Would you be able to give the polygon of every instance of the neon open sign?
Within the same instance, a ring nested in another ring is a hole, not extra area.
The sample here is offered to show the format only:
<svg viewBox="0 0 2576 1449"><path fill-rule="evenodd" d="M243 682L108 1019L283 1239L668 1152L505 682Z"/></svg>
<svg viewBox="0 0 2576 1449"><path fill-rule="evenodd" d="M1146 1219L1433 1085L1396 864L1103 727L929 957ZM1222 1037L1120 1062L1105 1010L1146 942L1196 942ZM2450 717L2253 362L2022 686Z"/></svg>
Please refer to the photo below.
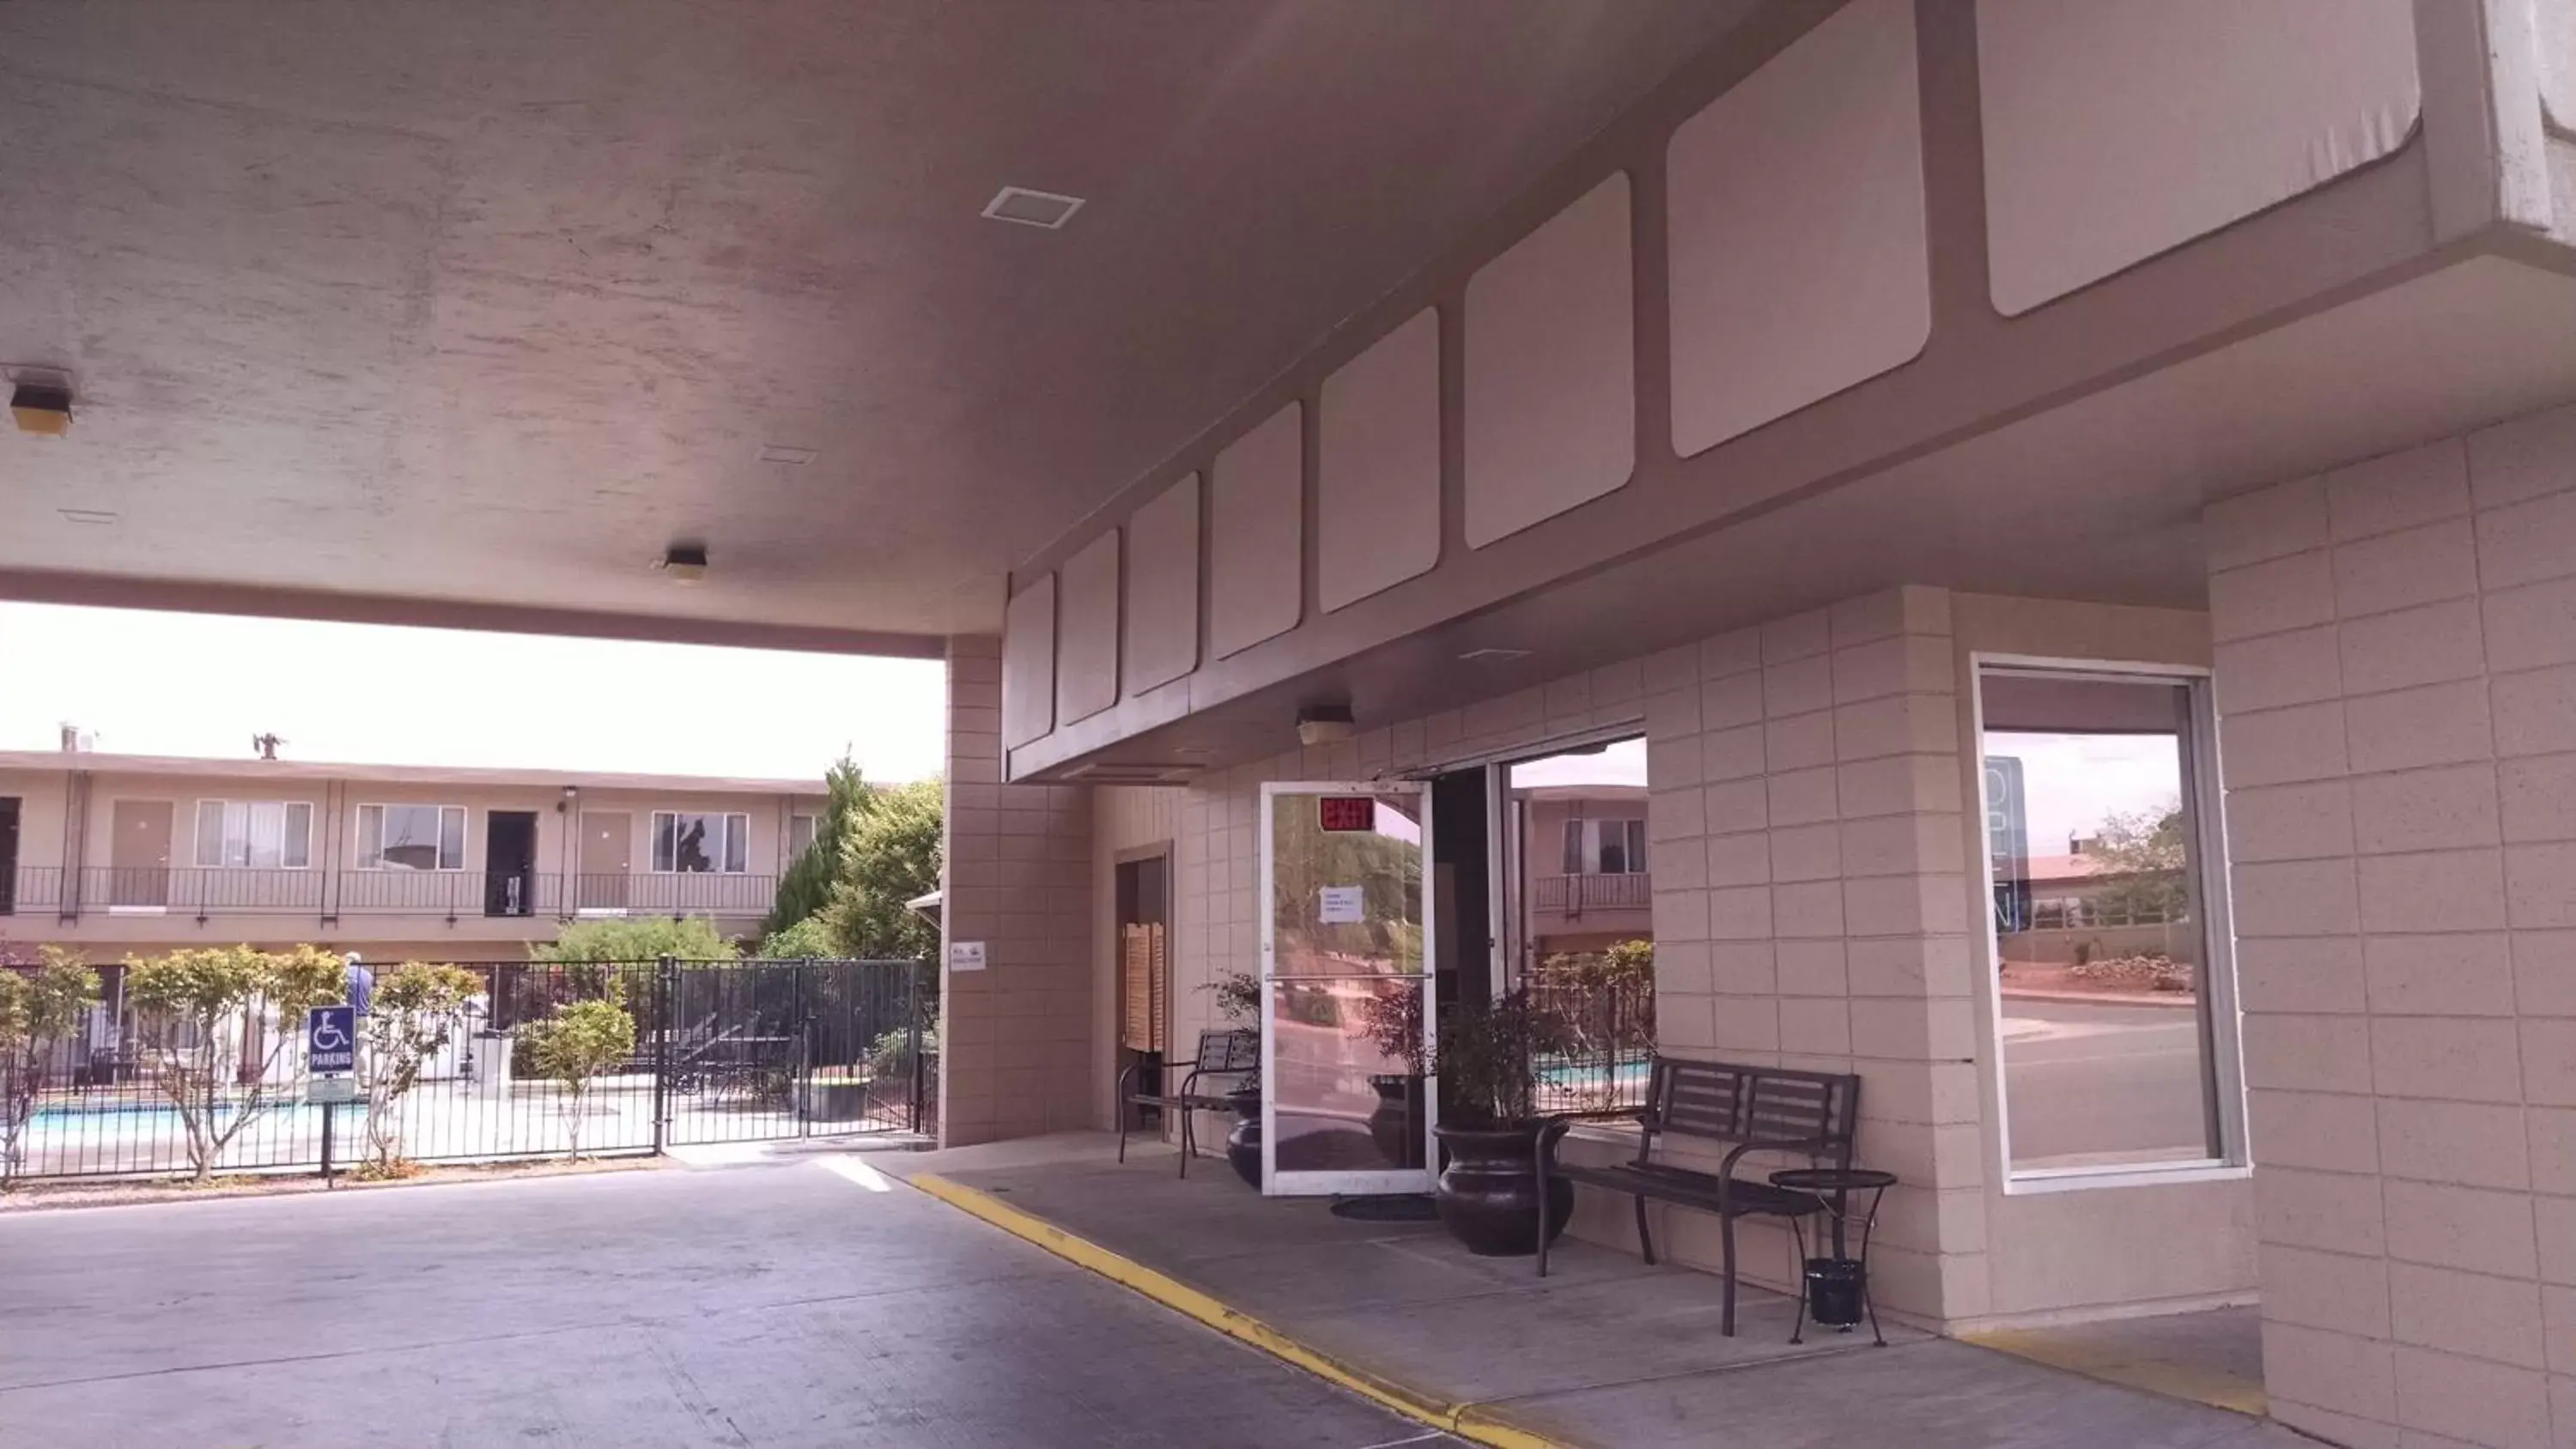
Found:
<svg viewBox="0 0 2576 1449"><path fill-rule="evenodd" d="M1376 800L1369 796L1323 796L1318 798L1320 825L1325 832L1374 832Z"/></svg>

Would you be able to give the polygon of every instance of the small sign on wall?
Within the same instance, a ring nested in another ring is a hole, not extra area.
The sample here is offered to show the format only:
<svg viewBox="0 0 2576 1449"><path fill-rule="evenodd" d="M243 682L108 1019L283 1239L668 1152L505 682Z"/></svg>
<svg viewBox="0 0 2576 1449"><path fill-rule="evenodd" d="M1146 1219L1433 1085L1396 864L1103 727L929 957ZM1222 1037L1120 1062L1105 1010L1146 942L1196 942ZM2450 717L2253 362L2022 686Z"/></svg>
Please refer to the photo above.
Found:
<svg viewBox="0 0 2576 1449"><path fill-rule="evenodd" d="M981 971L985 969L987 960L986 943L979 941L958 941L951 943L948 949L948 967L952 972Z"/></svg>

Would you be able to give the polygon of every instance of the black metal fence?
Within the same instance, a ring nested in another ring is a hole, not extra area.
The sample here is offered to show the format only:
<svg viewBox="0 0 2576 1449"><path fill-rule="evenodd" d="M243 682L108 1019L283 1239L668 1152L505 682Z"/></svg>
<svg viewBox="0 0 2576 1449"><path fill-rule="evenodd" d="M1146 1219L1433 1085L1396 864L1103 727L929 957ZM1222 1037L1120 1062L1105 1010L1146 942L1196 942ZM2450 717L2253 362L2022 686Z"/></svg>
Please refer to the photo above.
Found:
<svg viewBox="0 0 2576 1449"><path fill-rule="evenodd" d="M1557 1046L1532 1063L1541 1113L1608 1116L1634 1112L1644 1106L1655 1041L1654 988L1652 977L1594 980L1541 974L1529 986L1532 1007L1550 1021Z"/></svg>
<svg viewBox="0 0 2576 1449"><path fill-rule="evenodd" d="M221 1052L192 1056L193 1039L127 1002L125 967L100 967L101 999L86 1030L55 1048L30 1078L0 1063L0 1113L15 1100L23 1113L13 1174L24 1179L192 1172L201 1154L221 1173L354 1168L384 1152L423 1164L662 1151L670 1147L865 1132L936 1132L937 977L920 961L758 960L463 963L481 988L455 1016L408 1091L388 1095L361 1026L357 1100L333 1107L309 1102L299 1023L239 1013L220 1024ZM635 1043L627 1059L575 1080L545 1076L527 1028L583 1001L610 1001L626 1013ZM227 1081L183 1105L187 1067L218 1059Z"/></svg>

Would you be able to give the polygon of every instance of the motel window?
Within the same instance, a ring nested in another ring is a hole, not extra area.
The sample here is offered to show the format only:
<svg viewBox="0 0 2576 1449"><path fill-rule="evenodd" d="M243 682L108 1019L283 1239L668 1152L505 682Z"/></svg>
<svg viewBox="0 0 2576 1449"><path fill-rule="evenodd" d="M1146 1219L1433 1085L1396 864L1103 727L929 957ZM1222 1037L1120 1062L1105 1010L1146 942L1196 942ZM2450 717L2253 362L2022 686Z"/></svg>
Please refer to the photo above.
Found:
<svg viewBox="0 0 2576 1449"><path fill-rule="evenodd" d="M201 868L305 869L310 865L313 805L305 801L208 800L198 801L194 863Z"/></svg>
<svg viewBox="0 0 2576 1449"><path fill-rule="evenodd" d="M653 870L662 873L744 873L747 869L749 831L748 814L659 811L653 813Z"/></svg>
<svg viewBox="0 0 2576 1449"><path fill-rule="evenodd" d="M370 870L463 870L466 826L466 807L410 804L388 805L361 805L357 813L357 846L359 867Z"/></svg>
<svg viewBox="0 0 2576 1449"><path fill-rule="evenodd" d="M1981 667L1982 777L2006 1162L2016 1183L2233 1162L2240 1139L2227 933L2210 908L2219 859L2205 682L2193 677L1992 666Z"/></svg>
<svg viewBox="0 0 2576 1449"><path fill-rule="evenodd" d="M1647 873L1646 821L1639 819L1574 819L1565 821L1564 850L1564 872L1569 875L1599 874L1618 875Z"/></svg>
<svg viewBox="0 0 2576 1449"><path fill-rule="evenodd" d="M789 859L802 855L814 843L818 828L818 818L812 814L791 814L789 824Z"/></svg>

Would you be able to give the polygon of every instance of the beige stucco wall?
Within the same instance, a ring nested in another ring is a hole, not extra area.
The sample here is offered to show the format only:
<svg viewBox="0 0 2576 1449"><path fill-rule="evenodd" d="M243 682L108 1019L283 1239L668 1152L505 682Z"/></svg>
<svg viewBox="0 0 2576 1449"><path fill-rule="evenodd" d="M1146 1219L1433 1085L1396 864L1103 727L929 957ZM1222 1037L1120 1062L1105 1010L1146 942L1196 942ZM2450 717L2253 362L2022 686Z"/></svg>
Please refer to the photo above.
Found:
<svg viewBox="0 0 2576 1449"><path fill-rule="evenodd" d="M177 872L193 869L195 808L201 799L251 799L309 803L315 811L310 848L317 903L349 903L333 920L319 910L213 911L201 924L194 909L173 908L164 916L112 915L93 900L76 921L63 921L55 903L22 903L17 915L0 918L0 941L73 943L98 960L209 941L280 945L307 941L381 957L426 955L485 960L521 957L528 942L550 939L559 927L560 877L579 870L578 848L567 833L579 810L629 814L631 875L650 875L652 813L664 810L744 814L749 831L746 870L736 884L710 877L691 881L723 930L752 931L769 908L787 850L788 818L821 810L823 796L675 787L667 790L588 786L570 803L555 784L503 785L370 780L357 768L332 777L146 773L95 768L113 757L71 757L89 765L85 858L66 862L64 820L70 791L65 770L0 770L0 795L21 798L20 867L37 871L111 864L111 822L119 800L158 800L172 803L171 865ZM531 916L485 917L474 882L460 889L469 908L449 922L443 910L413 912L364 903L366 884L356 866L356 812L362 805L408 803L467 808L463 876L485 871L488 815L497 809L535 814L539 909Z"/></svg>
<svg viewBox="0 0 2576 1449"><path fill-rule="evenodd" d="M1962 719L1967 648L2050 647L2123 659L2206 660L2199 615L1976 599L1920 587L1871 596L1444 713L1367 730L1352 741L1241 765L1177 791L1103 789L1095 849L1141 842L1177 806L1174 1039L1212 1023L1204 982L1258 962L1257 826L1261 782L1368 778L1512 752L1631 724L1647 736L1660 1044L1669 1053L1860 1073L1863 1079L1860 1157L1901 1174L1873 1253L1883 1305L1916 1319L1964 1326L2004 1316L2117 1310L2145 1302L2241 1293L2249 1282L2250 1223L2242 1181L2195 1188L2108 1189L2004 1201L1993 1165L1983 1064L1993 1061L1991 1005L1977 985L1982 879L1973 872L1974 747ZM1658 1209L1658 1247L1701 1267L1718 1262L1716 1225L1703 1214ZM1745 1273L1757 1282L1788 1284L1792 1254L1786 1230L1758 1221L1739 1228ZM1633 1249L1628 1204L1586 1196L1574 1227L1578 1235ZM1618 1153L1624 1139L1605 1129L1568 1144L1572 1153ZM1105 933L1096 933L1094 981L1106 983L1112 958ZM1103 1026L1093 1049L1106 1062L1114 1037ZM1096 871L1095 900L1107 910L1107 875Z"/></svg>
<svg viewBox="0 0 2576 1449"><path fill-rule="evenodd" d="M2213 508L2206 518L2254 1138L2268 1389L2276 1416L2343 1443L2576 1444L2576 409L2563 409L2284 484Z"/></svg>

